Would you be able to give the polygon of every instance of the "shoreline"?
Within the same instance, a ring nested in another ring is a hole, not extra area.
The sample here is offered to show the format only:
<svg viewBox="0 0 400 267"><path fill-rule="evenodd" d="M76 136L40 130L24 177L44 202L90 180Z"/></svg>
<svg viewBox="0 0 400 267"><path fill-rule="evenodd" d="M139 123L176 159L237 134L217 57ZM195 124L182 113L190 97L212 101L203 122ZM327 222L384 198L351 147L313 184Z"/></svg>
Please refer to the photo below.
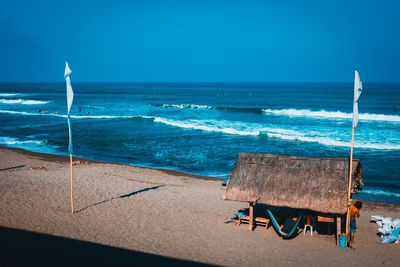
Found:
<svg viewBox="0 0 400 267"><path fill-rule="evenodd" d="M171 175L178 176L182 176L205 180L220 181L222 182L225 179L215 177L192 174L180 171L162 168L156 168L140 166L131 165L126 163L118 162L114 162L98 160L88 158L78 157L73 156L73 161L84 161L90 163L95 163L112 164L119 165L128 166L136 168L140 168L160 171ZM36 152L20 148L0 146L0 150L9 150L14 151L20 153L24 153L28 155L37 157L41 159L49 161L62 162L69 162L69 156L65 156L57 154L46 153L42 152Z"/></svg>
<svg viewBox="0 0 400 267"><path fill-rule="evenodd" d="M179 171L160 168L155 168L131 165L124 163L111 162L91 159L79 157L73 157L73 161L81 161L82 163L107 164L118 166L125 166L140 169L152 171L159 171L168 175L179 177L183 177L202 180L215 181L222 182L224 179L208 176L204 176L187 173ZM39 159L51 162L58 162L69 163L69 157L62 155L31 151L20 148L4 147L0 145L0 151L5 150L13 151L19 153L23 155L27 155L39 158ZM358 200L368 204L368 206L378 208L382 208L382 207L390 209L400 208L400 203L371 200L360 198L353 198L353 200Z"/></svg>
<svg viewBox="0 0 400 267"><path fill-rule="evenodd" d="M136 168L141 168L147 170L155 170L163 172L163 173L175 176L188 177L196 179L206 180L217 181L221 182L225 180L224 178L219 178L211 176L198 175L170 169L153 167L137 166L121 162L116 162L99 160L82 157L77 157L73 156L73 161L80 161L84 162L93 163L112 164L124 166L128 166ZM0 150L8 150L37 157L44 160L57 162L69 162L69 156L40 152L36 152L20 148L9 147L0 145ZM370 199L360 198L354 197L353 199L373 204L374 203L385 205L391 205L400 206L400 203L393 202L387 201L379 201L374 199ZM362 194L362 190L360 193Z"/></svg>

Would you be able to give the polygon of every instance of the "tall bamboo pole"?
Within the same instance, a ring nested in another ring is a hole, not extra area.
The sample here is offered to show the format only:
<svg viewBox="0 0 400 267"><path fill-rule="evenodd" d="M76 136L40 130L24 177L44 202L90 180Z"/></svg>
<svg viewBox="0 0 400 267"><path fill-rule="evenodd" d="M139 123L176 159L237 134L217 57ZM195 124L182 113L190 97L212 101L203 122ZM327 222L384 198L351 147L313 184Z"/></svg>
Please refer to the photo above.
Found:
<svg viewBox="0 0 400 267"><path fill-rule="evenodd" d="M68 148L70 156L70 197L71 213L74 213L74 199L73 188L73 184L72 153L72 135L71 130L70 115L70 111L73 101L73 99L74 95L69 75L70 75L72 71L69 67L68 62L65 63L65 68L64 77L66 82L67 104L67 109L68 113L67 118L68 128L69 140L69 144Z"/></svg>
<svg viewBox="0 0 400 267"><path fill-rule="evenodd" d="M73 178L72 161L72 154L70 154L70 201L71 209L71 213L74 213L74 201L73 184Z"/></svg>
<svg viewBox="0 0 400 267"><path fill-rule="evenodd" d="M352 172L353 166L353 155L354 139L354 135L355 129L353 125L352 128L352 136L350 152L349 173L348 171L348 192L347 196L348 202L347 212L346 221L346 235L350 234L349 233L350 214L350 210L351 192L352 178L353 170Z"/></svg>

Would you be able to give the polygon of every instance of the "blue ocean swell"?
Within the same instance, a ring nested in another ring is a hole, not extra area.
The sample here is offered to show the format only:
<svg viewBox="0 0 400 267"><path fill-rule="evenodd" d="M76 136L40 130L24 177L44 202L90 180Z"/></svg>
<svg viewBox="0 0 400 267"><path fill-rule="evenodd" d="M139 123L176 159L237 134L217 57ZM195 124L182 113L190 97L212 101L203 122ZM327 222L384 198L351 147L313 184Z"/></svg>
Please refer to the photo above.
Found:
<svg viewBox="0 0 400 267"><path fill-rule="evenodd" d="M351 130L352 88L350 84L307 85L213 84L202 85L178 84L157 85L141 84L74 84L75 96L72 115L74 150L77 155L97 159L143 166L168 168L196 174L228 177L240 152L260 152L307 156L348 157ZM398 133L400 128L399 119L399 87L391 85L364 85L365 89L360 100L360 122L356 132L355 157L362 159L366 191L359 196L369 199L377 198L392 201L398 201L400 173L395 166L400 158ZM0 103L0 141L2 145L23 147L30 150L67 154L68 133L65 118L66 102L63 84L23 85L0 86L0 98L10 100L32 100L46 102L42 104Z"/></svg>

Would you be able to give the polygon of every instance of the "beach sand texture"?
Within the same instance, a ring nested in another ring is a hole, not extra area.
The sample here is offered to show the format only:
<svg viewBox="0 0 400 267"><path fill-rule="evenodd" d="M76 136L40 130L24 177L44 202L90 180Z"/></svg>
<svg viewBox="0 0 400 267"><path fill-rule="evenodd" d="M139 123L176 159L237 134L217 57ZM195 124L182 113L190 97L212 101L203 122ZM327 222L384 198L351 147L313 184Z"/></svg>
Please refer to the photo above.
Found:
<svg viewBox="0 0 400 267"><path fill-rule="evenodd" d="M354 249L341 249L336 246L334 236L301 234L292 240L281 240L272 228L257 227L253 232L249 232L247 225L237 226L229 221L238 210L247 207L247 203L224 201L222 197L224 192L219 181L172 172L90 161L80 159L81 165L74 165L75 187L75 214L70 214L69 191L69 163L66 157L37 154L14 149L0 148L0 201L1 205L0 228L1 251L0 266L10 266L28 263L32 264L85 265L133 265L140 262L144 265L158 264L175 266L202 263L214 265L235 266L307 265L315 266L325 265L400 266L400 244L381 245L376 234L377 226L369 222L370 216L375 214L396 217L400 217L400 205L364 202Z"/></svg>

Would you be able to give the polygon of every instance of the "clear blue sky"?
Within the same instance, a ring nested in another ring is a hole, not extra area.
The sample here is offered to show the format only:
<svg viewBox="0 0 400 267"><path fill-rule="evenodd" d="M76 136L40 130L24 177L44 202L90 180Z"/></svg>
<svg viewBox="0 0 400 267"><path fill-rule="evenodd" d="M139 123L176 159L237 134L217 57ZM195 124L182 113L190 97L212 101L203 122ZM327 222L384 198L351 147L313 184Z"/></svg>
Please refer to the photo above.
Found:
<svg viewBox="0 0 400 267"><path fill-rule="evenodd" d="M364 82L400 82L400 1L357 0L313 1L232 1L205 0L159 1L150 0L136 1L114 1L0 0L0 82L62 82L65 60L69 61L73 73L71 77L73 81L90 82L317 82L352 82L355 68L359 70Z"/></svg>

